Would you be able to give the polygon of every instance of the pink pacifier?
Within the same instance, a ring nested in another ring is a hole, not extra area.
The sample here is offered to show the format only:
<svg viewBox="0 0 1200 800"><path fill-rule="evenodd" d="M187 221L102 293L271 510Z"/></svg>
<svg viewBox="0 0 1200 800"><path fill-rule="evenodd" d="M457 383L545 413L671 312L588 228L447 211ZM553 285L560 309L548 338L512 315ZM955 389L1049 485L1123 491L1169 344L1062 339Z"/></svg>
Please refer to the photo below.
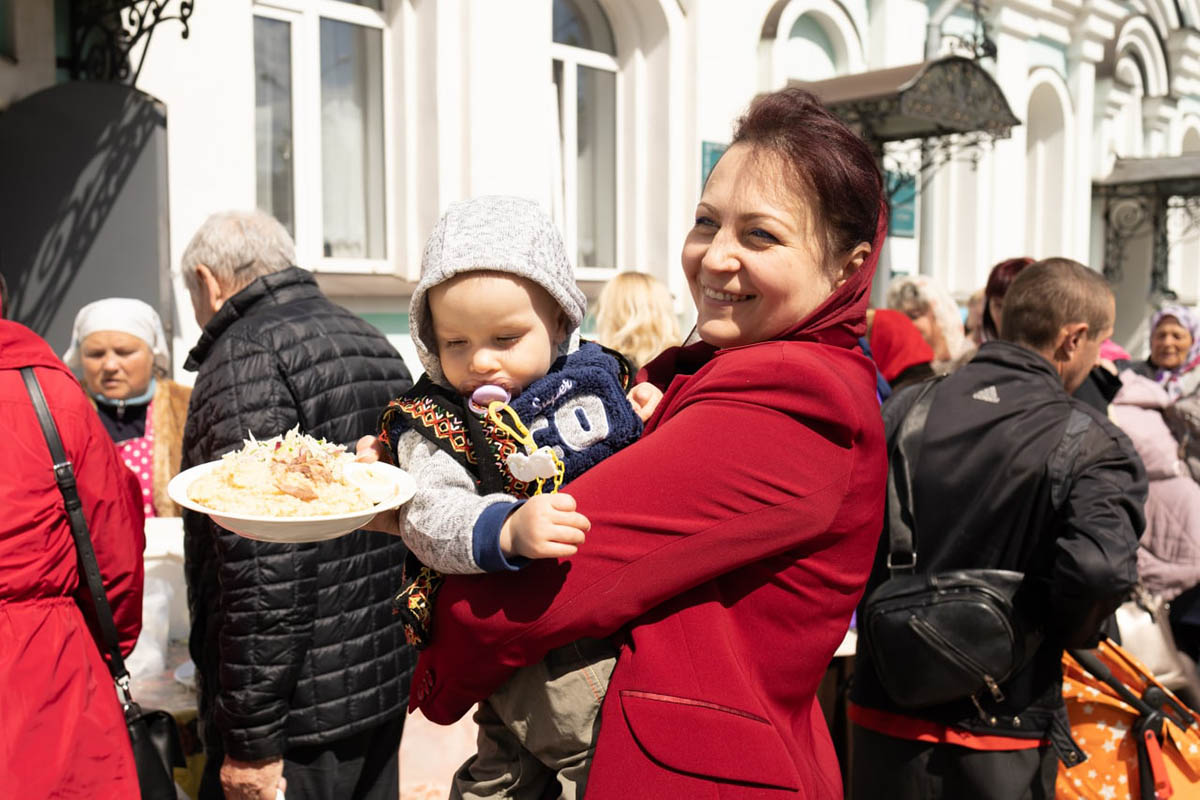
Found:
<svg viewBox="0 0 1200 800"><path fill-rule="evenodd" d="M488 384L478 387L472 394L468 404L470 409L474 412L481 415L487 413L489 406L494 402L508 403L511 397L508 391L497 385Z"/></svg>

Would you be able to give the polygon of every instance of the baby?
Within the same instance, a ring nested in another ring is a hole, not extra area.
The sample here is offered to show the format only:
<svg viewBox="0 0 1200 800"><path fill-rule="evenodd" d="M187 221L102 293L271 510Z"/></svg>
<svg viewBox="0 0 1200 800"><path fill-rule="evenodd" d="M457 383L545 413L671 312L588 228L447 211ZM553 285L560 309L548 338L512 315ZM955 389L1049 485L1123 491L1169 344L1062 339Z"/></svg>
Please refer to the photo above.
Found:
<svg viewBox="0 0 1200 800"><path fill-rule="evenodd" d="M561 480L569 480L636 439L657 398L646 386L626 400L632 381L628 366L619 355L591 343L578 344L577 329L586 311L586 299L575 284L562 240L550 219L534 203L510 197L483 197L451 205L436 227L424 252L421 277L410 303L410 329L426 374L383 413L380 436L395 463L411 473L419 487L413 499L399 510L401 536L424 568L409 574L397 601L411 641L420 646L437 632L427 628L440 573L470 573L519 569L528 559L569 557L583 543L589 524L568 494L549 492ZM452 798L539 798L556 777L562 799L582 798L592 756L599 709L615 662L616 648L606 640L584 640L551 652L542 663L521 669L478 709L478 753L456 772ZM533 438L529 448L511 417L492 418L485 405L505 397ZM548 492L534 495L538 457L553 468L540 474Z"/></svg>

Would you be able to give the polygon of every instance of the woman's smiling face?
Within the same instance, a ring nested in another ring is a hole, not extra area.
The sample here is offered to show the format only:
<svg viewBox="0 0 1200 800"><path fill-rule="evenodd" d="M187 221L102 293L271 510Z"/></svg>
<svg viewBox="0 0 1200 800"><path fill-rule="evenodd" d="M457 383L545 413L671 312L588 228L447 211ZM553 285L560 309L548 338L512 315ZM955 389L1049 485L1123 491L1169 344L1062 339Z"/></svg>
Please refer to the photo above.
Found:
<svg viewBox="0 0 1200 800"><path fill-rule="evenodd" d="M797 194L787 180L784 164L773 152L753 149L749 144L735 144L722 156L709 177L696 212L696 220L684 243L682 263L697 310L697 332L706 343L724 348L766 341L789 329L819 306L840 282L826 269L821 246L822 232L808 199ZM858 245L845 266L860 266L870 245Z"/></svg>
<svg viewBox="0 0 1200 800"><path fill-rule="evenodd" d="M1164 316L1154 330L1151 339L1151 362L1160 369L1175 369L1182 366L1193 342L1190 332L1174 316Z"/></svg>

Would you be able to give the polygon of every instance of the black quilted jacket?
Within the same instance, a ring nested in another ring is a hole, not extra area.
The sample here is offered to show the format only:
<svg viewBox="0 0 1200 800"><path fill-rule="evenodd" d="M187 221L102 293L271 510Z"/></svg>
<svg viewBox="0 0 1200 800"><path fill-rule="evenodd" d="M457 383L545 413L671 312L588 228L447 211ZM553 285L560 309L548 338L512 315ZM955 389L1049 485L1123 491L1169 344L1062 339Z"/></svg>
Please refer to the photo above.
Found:
<svg viewBox="0 0 1200 800"><path fill-rule="evenodd" d="M209 739L215 731L229 756L245 760L277 757L292 747L334 742L405 713L413 655L392 613L391 598L399 585L406 551L400 539L381 533L360 532L325 542L290 546L252 541L220 529L205 516L185 511L185 566L192 623L190 648L201 682L201 713ZM209 461L240 445L249 431L261 439L283 433L298 424L302 432L351 445L359 436L373 432L382 407L412 384L402 359L379 332L359 318L327 300L307 271L295 267L258 279L226 302L206 327L185 368L198 371L184 434L183 468Z"/></svg>

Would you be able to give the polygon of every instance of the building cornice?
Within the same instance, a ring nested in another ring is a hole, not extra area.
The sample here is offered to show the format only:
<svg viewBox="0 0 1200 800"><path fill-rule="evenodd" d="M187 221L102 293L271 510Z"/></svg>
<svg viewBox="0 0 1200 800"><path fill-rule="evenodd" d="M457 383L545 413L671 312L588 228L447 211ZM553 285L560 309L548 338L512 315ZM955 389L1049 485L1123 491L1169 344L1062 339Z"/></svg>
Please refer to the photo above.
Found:
<svg viewBox="0 0 1200 800"><path fill-rule="evenodd" d="M1117 22L1128 14L1127 9L1110 0L1083 0L1083 2L1073 3L1076 13L1071 29L1071 41L1068 51L1069 57L1073 60L1097 64L1104 60L1107 42L1116 35Z"/></svg>
<svg viewBox="0 0 1200 800"><path fill-rule="evenodd" d="M1165 44L1170 67L1172 95L1180 96L1193 96L1200 95L1200 32L1193 29L1178 29L1171 32Z"/></svg>

